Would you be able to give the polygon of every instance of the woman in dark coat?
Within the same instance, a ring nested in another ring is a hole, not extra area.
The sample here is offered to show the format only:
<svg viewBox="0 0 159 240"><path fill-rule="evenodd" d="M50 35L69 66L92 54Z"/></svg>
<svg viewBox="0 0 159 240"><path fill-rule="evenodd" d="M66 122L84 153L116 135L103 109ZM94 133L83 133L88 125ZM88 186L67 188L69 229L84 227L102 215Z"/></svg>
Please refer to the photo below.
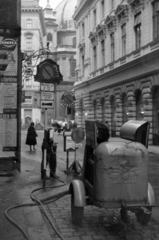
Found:
<svg viewBox="0 0 159 240"><path fill-rule="evenodd" d="M33 146L33 150L35 150L35 146L37 143L36 139L37 135L36 131L34 127L34 122L31 122L31 124L29 128L28 129L26 141L26 144L30 146L30 151L32 151L32 144Z"/></svg>

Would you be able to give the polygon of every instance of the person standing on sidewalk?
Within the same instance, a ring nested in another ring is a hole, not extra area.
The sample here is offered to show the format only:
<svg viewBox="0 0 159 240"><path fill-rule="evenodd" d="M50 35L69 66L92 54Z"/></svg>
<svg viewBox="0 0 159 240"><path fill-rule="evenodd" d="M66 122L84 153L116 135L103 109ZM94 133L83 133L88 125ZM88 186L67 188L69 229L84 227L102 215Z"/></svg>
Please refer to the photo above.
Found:
<svg viewBox="0 0 159 240"><path fill-rule="evenodd" d="M34 122L31 122L31 124L29 128L28 129L26 140L26 145L29 145L30 147L30 152L32 151L32 147L33 145L33 150L37 150L35 148L35 146L37 143L36 137L38 136L34 127Z"/></svg>

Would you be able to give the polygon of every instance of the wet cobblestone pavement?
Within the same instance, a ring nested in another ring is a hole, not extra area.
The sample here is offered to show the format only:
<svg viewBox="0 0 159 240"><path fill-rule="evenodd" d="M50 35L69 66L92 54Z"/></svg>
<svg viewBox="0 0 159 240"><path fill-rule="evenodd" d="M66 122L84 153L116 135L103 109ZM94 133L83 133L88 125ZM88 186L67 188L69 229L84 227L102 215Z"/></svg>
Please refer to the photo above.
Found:
<svg viewBox="0 0 159 240"><path fill-rule="evenodd" d="M130 224L125 224L121 221L119 211L115 210L111 211L107 209L98 208L94 206L86 206L84 209L84 214L81 226L76 226L72 224L71 215L71 195L67 195L56 201L45 205L44 208L54 228L52 227L46 218L41 207L39 206L20 208L13 210L9 214L24 230L27 234L29 240L101 240L159 240L159 208L154 208L151 220L147 225L142 225L138 223L135 214L129 211ZM5 218L4 211L11 206L24 203L32 204L33 202L30 198L30 193L35 189L43 187L40 173L41 151L41 141L44 133L38 133L39 139L38 138L39 143L35 152L30 153L24 144L26 132L22 134L22 171L13 177L0 177L0 240L26 240L23 234ZM57 135L56 139L58 143L58 174L61 180L65 181L66 185L60 188L48 189L42 190L36 193L37 198L40 199L63 191L68 190L70 182L77 176L65 174L64 171L66 167L66 157L64 152L63 154L63 137ZM152 146L149 152L150 157L149 166L149 180L155 191L157 202L159 204L159 154L159 150L156 154ZM62 184L57 180L51 179L46 181L47 186L54 187ZM82 161L83 155L82 148L77 155L79 160ZM61 234L62 238L59 237L54 229L55 227Z"/></svg>

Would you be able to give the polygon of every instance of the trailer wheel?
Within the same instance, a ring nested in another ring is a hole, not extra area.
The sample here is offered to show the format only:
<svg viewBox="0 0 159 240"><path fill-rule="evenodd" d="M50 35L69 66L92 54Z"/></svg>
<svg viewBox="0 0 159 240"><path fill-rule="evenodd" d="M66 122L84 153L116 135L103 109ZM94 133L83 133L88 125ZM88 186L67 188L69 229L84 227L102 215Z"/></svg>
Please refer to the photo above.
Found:
<svg viewBox="0 0 159 240"><path fill-rule="evenodd" d="M137 212L135 214L138 222L143 225L147 225L151 218L152 212L152 207L147 207L149 208L144 207L140 207L142 208Z"/></svg>
<svg viewBox="0 0 159 240"><path fill-rule="evenodd" d="M84 207L78 207L74 205L74 197L72 193L71 198L71 211L72 223L75 225L80 225L82 221L84 212Z"/></svg>

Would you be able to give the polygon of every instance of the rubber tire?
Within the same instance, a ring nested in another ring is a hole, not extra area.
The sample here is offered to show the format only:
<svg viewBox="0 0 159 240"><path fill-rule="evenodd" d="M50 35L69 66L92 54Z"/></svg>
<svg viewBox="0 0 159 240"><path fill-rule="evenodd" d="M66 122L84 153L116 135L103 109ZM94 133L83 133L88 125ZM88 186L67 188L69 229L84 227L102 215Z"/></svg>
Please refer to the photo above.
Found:
<svg viewBox="0 0 159 240"><path fill-rule="evenodd" d="M151 211L151 213L150 214L146 214L144 211L140 211L137 213L135 213L136 217L138 222L143 225L147 225L149 222L151 218L152 212L151 210L153 209L150 207L146 209L149 211Z"/></svg>
<svg viewBox="0 0 159 240"><path fill-rule="evenodd" d="M83 218L84 212L84 207L78 207L74 205L74 198L72 193L71 198L71 211L72 223L75 225L79 225L77 226L81 225L81 224Z"/></svg>

